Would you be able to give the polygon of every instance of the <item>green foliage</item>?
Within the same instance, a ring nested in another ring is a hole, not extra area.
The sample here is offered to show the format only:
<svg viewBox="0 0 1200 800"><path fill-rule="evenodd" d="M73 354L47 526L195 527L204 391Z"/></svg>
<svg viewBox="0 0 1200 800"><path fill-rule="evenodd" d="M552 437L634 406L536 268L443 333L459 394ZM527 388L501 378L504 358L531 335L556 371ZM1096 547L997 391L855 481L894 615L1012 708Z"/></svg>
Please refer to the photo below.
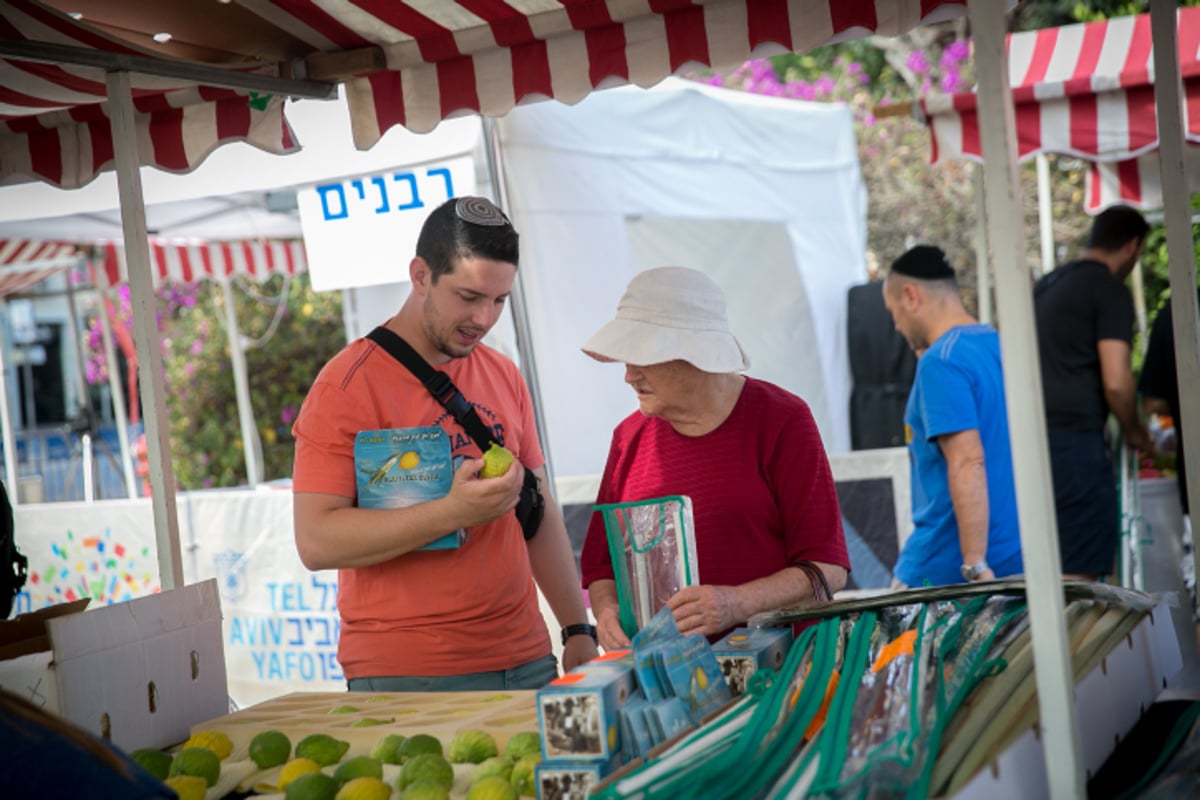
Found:
<svg viewBox="0 0 1200 800"><path fill-rule="evenodd" d="M1165 225L1160 221L1153 224L1147 238L1141 261L1142 265L1148 318L1152 321L1156 313L1170 299L1169 276ZM1192 228L1192 238L1196 262L1200 264L1200 223L1193 221ZM1200 216L1200 195L1193 195L1191 199L1192 217L1194 221Z"/></svg>
<svg viewBox="0 0 1200 800"><path fill-rule="evenodd" d="M1091 22L1122 16L1141 14L1149 12L1149 0L1086 0L1024 0L1011 15L1012 30L1031 30L1080 22ZM1178 6L1191 6L1200 5L1200 0L1178 0Z"/></svg>
<svg viewBox="0 0 1200 800"><path fill-rule="evenodd" d="M264 481L291 476L294 449L290 426L318 370L344 343L340 293L313 293L307 274L289 280L277 275L262 285L235 282L233 292L239 328L248 344L245 355L252 409L261 442ZM173 466L178 483L188 488L237 486L246 482L246 476L222 289L217 283L207 282L195 287L195 305L175 307L163 315L164 357L168 386L170 428Z"/></svg>
<svg viewBox="0 0 1200 800"><path fill-rule="evenodd" d="M213 281L190 285L166 285L158 291L158 319L162 340L172 464L178 485L186 489L244 485L246 478L222 287ZM340 293L314 293L306 273L291 279L276 275L261 285L235 280L233 290L238 326L243 336L251 405L261 444L264 481L291 476L294 451L291 426L305 395L322 366L345 342ZM95 384L105 379L98 320L92 319L84 342L89 351L88 380ZM116 296L117 325L131 326L127 286Z"/></svg>

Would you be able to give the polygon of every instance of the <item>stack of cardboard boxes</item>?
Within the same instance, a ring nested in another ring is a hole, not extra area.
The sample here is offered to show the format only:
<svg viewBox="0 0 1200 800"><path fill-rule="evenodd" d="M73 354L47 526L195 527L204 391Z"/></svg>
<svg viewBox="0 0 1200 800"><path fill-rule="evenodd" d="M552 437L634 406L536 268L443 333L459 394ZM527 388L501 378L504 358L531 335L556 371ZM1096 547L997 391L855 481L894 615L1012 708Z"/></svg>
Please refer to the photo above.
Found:
<svg viewBox="0 0 1200 800"><path fill-rule="evenodd" d="M715 646L699 635L681 636L668 609L664 609L634 637L632 650L613 651L562 676L537 693L536 703L543 755L535 776L539 800L557 800L584 795L624 764L649 757L653 749L700 724L734 697L725 676L733 676L739 694L748 676L758 669L779 668L791 639L791 629L736 630Z"/></svg>

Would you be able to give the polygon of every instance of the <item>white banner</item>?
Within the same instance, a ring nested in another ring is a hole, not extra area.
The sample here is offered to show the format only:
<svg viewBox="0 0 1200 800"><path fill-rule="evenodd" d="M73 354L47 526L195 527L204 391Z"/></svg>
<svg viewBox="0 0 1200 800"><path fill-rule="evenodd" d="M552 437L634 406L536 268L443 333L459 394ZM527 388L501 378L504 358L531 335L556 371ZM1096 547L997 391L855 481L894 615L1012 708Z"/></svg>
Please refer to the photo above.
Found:
<svg viewBox="0 0 1200 800"><path fill-rule="evenodd" d="M287 490L259 489L186 493L178 495L178 513L186 583L217 577L223 616L224 646L230 697L241 707L296 691L345 691L346 685L336 654L340 623L336 605L337 571L310 572L300 562L293 538L292 493ZM22 613L89 595L93 605L116 603L160 591L152 511L149 499L22 505L14 510L17 546L29 559L30 580L16 601L14 613Z"/></svg>
<svg viewBox="0 0 1200 800"><path fill-rule="evenodd" d="M432 210L450 197L476 194L474 162L469 155L420 166L405 167L380 173L319 184L299 191L297 197L308 262L313 288L320 291L378 285L407 279L409 262L414 253L421 225Z"/></svg>

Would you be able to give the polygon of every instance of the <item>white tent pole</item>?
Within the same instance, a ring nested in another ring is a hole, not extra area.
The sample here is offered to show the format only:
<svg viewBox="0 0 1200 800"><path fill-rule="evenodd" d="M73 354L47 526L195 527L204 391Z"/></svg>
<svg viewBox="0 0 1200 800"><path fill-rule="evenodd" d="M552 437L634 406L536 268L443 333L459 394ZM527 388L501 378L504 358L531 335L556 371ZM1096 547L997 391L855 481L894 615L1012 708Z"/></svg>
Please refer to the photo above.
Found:
<svg viewBox="0 0 1200 800"><path fill-rule="evenodd" d="M520 368L532 396L537 431L545 459L544 467L550 491L554 493L554 479L547 426L545 420L527 307L523 287L523 272L518 269L511 296L518 352L520 357ZM511 216L513 212L509 204L504 178L501 146L495 121L485 117L482 121L483 142L487 160L490 181L497 202Z"/></svg>
<svg viewBox="0 0 1200 800"><path fill-rule="evenodd" d="M1006 66L1004 4L989 0L967 0L974 40L982 150L984 157L987 222L996 265L995 278L1008 418L1014 459L1014 474L1032 639L1043 748L1050 796L1056 798L1084 798L1085 782L1075 704L1071 654L1067 636L1057 528L1051 478L1030 275L1024 252L1024 225L1017 163L1014 113Z"/></svg>
<svg viewBox="0 0 1200 800"><path fill-rule="evenodd" d="M1200 451L1200 394L1184 388L1200 386L1200 321L1198 317L1194 246L1191 230L1189 195L1185 177L1181 106L1180 70L1177 49L1177 3L1173 0L1151 0L1150 4L1160 148L1161 175L1177 372L1180 397L1184 450L1192 469L1188 469L1186 490L1193 520L1200 511L1200 468L1196 468ZM1193 559L1200 566L1200 548L1193 548Z"/></svg>
<svg viewBox="0 0 1200 800"><path fill-rule="evenodd" d="M1037 153L1036 160L1040 240L1041 248L1041 274L1045 274L1055 269L1055 254L1052 212L1053 212L1050 184L1050 175L1048 159L1045 153Z"/></svg>
<svg viewBox="0 0 1200 800"><path fill-rule="evenodd" d="M76 359L76 389L79 393L78 401L81 405L83 416L88 422L88 428L80 435L80 444L82 455L82 471L85 502L95 501L94 444L92 434L93 415L87 385L82 347L82 338L79 331L77 306L75 302L74 289L72 284L73 276L69 270L66 279L66 298L68 306L68 326Z"/></svg>
<svg viewBox="0 0 1200 800"><path fill-rule="evenodd" d="M138 136L128 73L115 71L106 75L109 114L112 128L125 251L129 276L135 343L138 354L139 389L143 406L161 589L165 591L183 586L183 577L173 469L171 463L165 399L164 368L159 335L138 155Z"/></svg>
<svg viewBox="0 0 1200 800"><path fill-rule="evenodd" d="M977 292L977 311L979 320L984 324L993 324L991 283L991 253L988 243L987 230L985 222L986 216L984 205L984 165L976 164L973 168L973 200L976 219L974 241L976 260Z"/></svg>
<svg viewBox="0 0 1200 800"><path fill-rule="evenodd" d="M243 453L247 474L247 481L250 486L256 486L263 481L259 458L259 439L249 392L247 369L242 335L238 326L231 281L223 278L220 282L225 308L226 322L235 388L237 406L243 446Z"/></svg>
<svg viewBox="0 0 1200 800"><path fill-rule="evenodd" d="M1147 331L1148 327L1144 275L1144 271L1140 259L1135 265L1131 275L1132 296L1134 305L1136 328L1139 339L1139 349L1144 357L1148 343Z"/></svg>
<svg viewBox="0 0 1200 800"><path fill-rule="evenodd" d="M79 393L78 402L82 405L86 405L89 409L84 413L91 414L89 393L88 393L81 336L78 321L78 313L73 284L73 268L69 268L66 273L66 289L65 296L68 308L68 315L67 324L76 361L75 380L75 389Z"/></svg>
<svg viewBox="0 0 1200 800"><path fill-rule="evenodd" d="M20 493L16 443L14 425L11 410L7 379L10 360L9 342L8 311L7 302L0 298L0 423L3 427L2 436L7 487L10 500L14 507L20 504Z"/></svg>
<svg viewBox="0 0 1200 800"><path fill-rule="evenodd" d="M97 288L100 304L99 318L101 323L102 340L115 421L118 433L123 473L128 498L138 498L137 485L130 446L126 402L120 378L119 367L113 342L114 338L110 320L108 316L108 290Z"/></svg>

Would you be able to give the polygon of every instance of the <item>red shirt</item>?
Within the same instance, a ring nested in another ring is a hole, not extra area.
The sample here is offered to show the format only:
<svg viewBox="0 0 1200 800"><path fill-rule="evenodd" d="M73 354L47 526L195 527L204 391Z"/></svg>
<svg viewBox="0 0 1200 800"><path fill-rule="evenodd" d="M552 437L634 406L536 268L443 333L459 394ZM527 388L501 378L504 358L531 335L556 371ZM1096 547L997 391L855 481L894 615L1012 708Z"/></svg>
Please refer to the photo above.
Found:
<svg viewBox="0 0 1200 800"><path fill-rule="evenodd" d="M596 503L628 502L684 494L692 499L700 581L709 585L739 585L775 573L804 559L850 567L833 478L813 416L804 400L772 384L749 378L730 416L714 431L696 438L677 433L667 422L635 412L616 427ZM581 566L584 587L597 580L614 578L602 514L592 516L582 553Z"/></svg>

